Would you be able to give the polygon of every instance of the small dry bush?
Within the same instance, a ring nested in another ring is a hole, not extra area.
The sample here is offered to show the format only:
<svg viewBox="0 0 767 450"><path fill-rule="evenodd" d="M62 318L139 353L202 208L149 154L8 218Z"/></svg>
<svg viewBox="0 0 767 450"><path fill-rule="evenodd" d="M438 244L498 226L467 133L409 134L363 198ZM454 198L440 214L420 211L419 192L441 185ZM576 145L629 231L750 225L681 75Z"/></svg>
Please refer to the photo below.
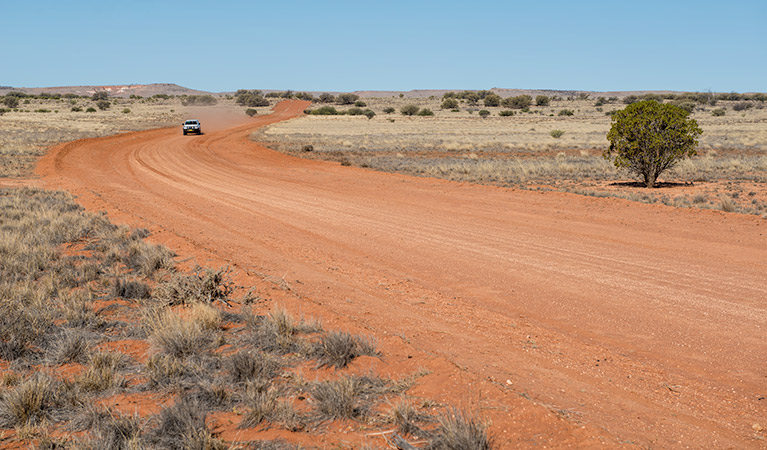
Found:
<svg viewBox="0 0 767 450"><path fill-rule="evenodd" d="M199 322L192 320L185 320L169 310L155 309L149 309L143 313L144 325L148 329L150 342L155 349L162 354L177 358L183 358L200 355L209 352L215 348L217 342L215 334L209 330L204 329Z"/></svg>
<svg viewBox="0 0 767 450"><path fill-rule="evenodd" d="M231 270L227 268L211 269L204 269L198 266L191 275L176 273L168 280L161 283L155 288L154 298L168 305L181 305L205 302L210 303L216 300L226 301L235 289L231 279Z"/></svg>
<svg viewBox="0 0 767 450"><path fill-rule="evenodd" d="M463 411L451 409L439 417L439 426L433 433L427 448L431 450L488 450L492 449L492 441L487 432L487 426L479 422L477 418Z"/></svg>
<svg viewBox="0 0 767 450"><path fill-rule="evenodd" d="M322 336L314 345L310 356L318 360L320 367L332 367L339 369L346 367L352 361L359 356L363 355L380 357L380 353L376 349L375 342L370 338L365 338L342 331L332 331Z"/></svg>
<svg viewBox="0 0 767 450"><path fill-rule="evenodd" d="M283 368L282 360L261 352L241 351L228 357L225 366L229 375L230 380L236 383L251 382L255 380L260 380L266 383L278 375Z"/></svg>
<svg viewBox="0 0 767 450"><path fill-rule="evenodd" d="M246 309L244 313L244 318L250 333L244 338L247 343L263 351L283 355L301 352L304 344L300 338L301 334L315 333L321 331L321 326L316 323L305 322L304 320L296 321L291 314L284 309L278 307L266 316L256 316Z"/></svg>
<svg viewBox="0 0 767 450"><path fill-rule="evenodd" d="M431 416L420 412L415 408L412 401L404 397L394 406L393 406L389 414L389 418L394 424L399 432L404 435L414 435L423 436L426 434L419 426L420 423L426 423L432 421Z"/></svg>
<svg viewBox="0 0 767 450"><path fill-rule="evenodd" d="M90 408L72 423L73 428L79 431L89 431L89 435L78 442L80 448L99 450L116 450L141 449L146 447L141 439L141 431L145 422L136 415L124 416L114 411L95 409Z"/></svg>
<svg viewBox="0 0 767 450"><path fill-rule="evenodd" d="M37 424L50 418L52 413L59 405L59 399L57 395L58 383L45 375L38 375L27 380L13 389L3 392L0 398L0 427L5 428L30 424Z"/></svg>
<svg viewBox="0 0 767 450"><path fill-rule="evenodd" d="M352 375L342 377L336 380L317 382L312 385L310 389L318 420L355 419L360 419L366 417L380 396L389 393L394 392L398 389L389 381L378 377Z"/></svg>
<svg viewBox="0 0 767 450"><path fill-rule="evenodd" d="M215 450L228 448L223 442L216 438L206 425L205 420L207 413L204 407L197 402L182 398L173 405L163 410L154 420L156 424L146 435L146 441L157 448L170 449L194 449Z"/></svg>
<svg viewBox="0 0 767 450"><path fill-rule="evenodd" d="M125 383L125 379L119 374L119 370L123 368L127 363L125 357L122 353L110 352L97 352L91 356L87 369L75 379L75 383L83 390L87 392L99 392L116 387L122 387Z"/></svg>

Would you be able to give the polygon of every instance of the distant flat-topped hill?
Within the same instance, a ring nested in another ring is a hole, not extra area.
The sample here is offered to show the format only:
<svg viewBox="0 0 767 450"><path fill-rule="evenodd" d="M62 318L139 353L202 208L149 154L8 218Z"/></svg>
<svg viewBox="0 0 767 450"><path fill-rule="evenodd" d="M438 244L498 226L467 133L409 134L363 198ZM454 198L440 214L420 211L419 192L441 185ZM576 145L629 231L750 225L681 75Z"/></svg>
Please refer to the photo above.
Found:
<svg viewBox="0 0 767 450"><path fill-rule="evenodd" d="M136 95L144 97L150 97L157 94L176 95L192 95L207 94L208 92L186 88L172 83L155 83L151 84L110 85L96 86L71 86L49 87L34 87L36 88L0 86L0 95L4 95L12 91L21 91L29 94L38 95L43 93L62 94L91 95L99 91L104 91L108 92L110 96L119 97L128 97L131 95Z"/></svg>

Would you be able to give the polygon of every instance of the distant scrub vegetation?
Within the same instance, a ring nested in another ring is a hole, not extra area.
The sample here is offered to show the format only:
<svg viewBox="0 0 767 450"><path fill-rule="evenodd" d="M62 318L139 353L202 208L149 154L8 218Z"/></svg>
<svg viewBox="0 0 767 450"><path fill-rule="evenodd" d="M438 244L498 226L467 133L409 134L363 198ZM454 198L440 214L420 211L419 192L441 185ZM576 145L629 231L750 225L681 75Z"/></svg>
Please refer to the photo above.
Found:
<svg viewBox="0 0 767 450"><path fill-rule="evenodd" d="M204 95L191 95L183 97L181 101L184 106L209 106L217 104L217 99L211 95L206 94Z"/></svg>

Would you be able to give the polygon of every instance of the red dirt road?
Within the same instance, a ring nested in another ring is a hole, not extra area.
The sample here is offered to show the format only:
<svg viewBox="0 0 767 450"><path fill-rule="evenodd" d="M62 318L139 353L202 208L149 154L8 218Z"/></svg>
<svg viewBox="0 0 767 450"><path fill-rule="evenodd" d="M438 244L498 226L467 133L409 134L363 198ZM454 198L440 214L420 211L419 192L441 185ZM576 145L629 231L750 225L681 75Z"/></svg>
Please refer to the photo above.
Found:
<svg viewBox="0 0 767 450"><path fill-rule="evenodd" d="M87 208L107 210L114 219L151 228L159 241L200 262L229 263L245 274L273 279L290 288L304 310L330 318L334 325L362 328L387 343L406 342L419 354L450 361L468 392L477 392L473 383L485 383L500 393L492 426L502 448L543 442L556 446L633 445L659 447L729 448L765 447L767 411L767 221L758 217L553 193L531 192L394 175L285 156L248 141L248 136L255 128L302 114L304 102L282 102L271 114L228 129L208 129L204 136L181 136L180 127L78 141L56 147L37 168L47 186L72 191ZM519 413L534 402L548 407ZM397 365L400 352L392 350L390 363Z"/></svg>

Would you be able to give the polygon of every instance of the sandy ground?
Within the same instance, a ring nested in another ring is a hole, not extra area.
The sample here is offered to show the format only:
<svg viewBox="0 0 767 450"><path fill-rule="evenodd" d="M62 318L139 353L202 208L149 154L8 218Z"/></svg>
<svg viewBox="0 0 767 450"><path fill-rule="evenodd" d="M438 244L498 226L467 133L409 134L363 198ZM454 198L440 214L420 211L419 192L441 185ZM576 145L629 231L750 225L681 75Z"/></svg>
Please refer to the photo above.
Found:
<svg viewBox="0 0 767 450"><path fill-rule="evenodd" d="M380 338L390 370L421 365L436 370L414 389L479 410L490 420L500 448L525 446L586 447L631 445L666 448L764 448L767 411L767 357L764 340L767 323L767 221L756 216L640 204L618 199L598 199L562 193L526 191L403 176L286 156L248 141L248 135L259 127L301 114L306 102L284 102L273 113L231 128L213 122L202 136L182 136L178 127L79 141L58 146L37 166L45 187L69 189L88 208L108 211L113 220L151 228L156 239L201 263L229 263L249 282L271 280L285 287L283 302L336 324L364 330Z"/></svg>

